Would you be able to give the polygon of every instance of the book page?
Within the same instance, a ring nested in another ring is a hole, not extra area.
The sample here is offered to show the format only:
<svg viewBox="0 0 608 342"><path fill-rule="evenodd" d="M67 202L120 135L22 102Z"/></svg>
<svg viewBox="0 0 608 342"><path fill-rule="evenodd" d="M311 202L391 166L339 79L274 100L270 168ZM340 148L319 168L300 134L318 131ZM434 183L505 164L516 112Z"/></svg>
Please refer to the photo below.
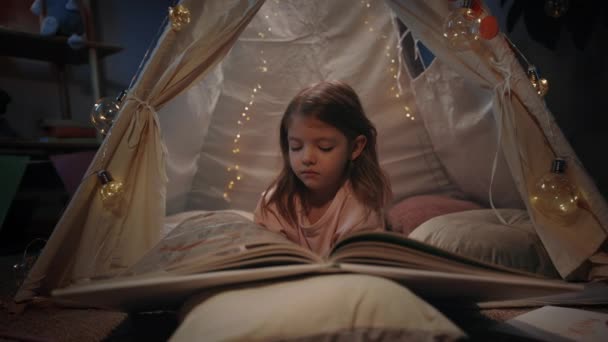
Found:
<svg viewBox="0 0 608 342"><path fill-rule="evenodd" d="M443 250L416 240L410 239L399 234L390 232L357 232L347 236L337 243L331 251L329 259L337 263L355 263L388 266L398 266L425 270L475 274L508 273L523 275L531 277L541 278L541 276L499 265L487 263Z"/></svg>
<svg viewBox="0 0 608 342"><path fill-rule="evenodd" d="M581 341L598 342L605 341L608 334L608 314L579 309L551 306L544 306L544 307L525 313L500 324L495 327L494 330L512 335L518 336L541 341Z"/></svg>
<svg viewBox="0 0 608 342"><path fill-rule="evenodd" d="M297 245L280 235L266 230L241 215L228 211L211 211L202 213L186 220L176 227L133 266L122 275L137 275L162 271L166 271L182 273L191 272L202 272L246 265L256 264L256 257L267 263L308 263L320 261L313 253Z"/></svg>

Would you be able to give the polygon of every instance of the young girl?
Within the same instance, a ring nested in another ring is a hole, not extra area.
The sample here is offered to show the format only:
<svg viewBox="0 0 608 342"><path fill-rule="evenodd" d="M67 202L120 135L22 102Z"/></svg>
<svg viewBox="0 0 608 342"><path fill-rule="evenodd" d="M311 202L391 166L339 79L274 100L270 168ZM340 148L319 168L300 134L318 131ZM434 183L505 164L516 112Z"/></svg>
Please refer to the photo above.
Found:
<svg viewBox="0 0 608 342"><path fill-rule="evenodd" d="M382 212L391 195L389 183L379 165L376 149L376 129L365 114L357 94L349 85L339 81L319 82L299 92L289 104L282 118L280 129L280 143L283 159L283 169L264 194L258 204L254 216L254 221L269 230L283 234L289 239L322 255L326 254L341 237L350 232L368 230L384 230L385 226Z"/></svg>

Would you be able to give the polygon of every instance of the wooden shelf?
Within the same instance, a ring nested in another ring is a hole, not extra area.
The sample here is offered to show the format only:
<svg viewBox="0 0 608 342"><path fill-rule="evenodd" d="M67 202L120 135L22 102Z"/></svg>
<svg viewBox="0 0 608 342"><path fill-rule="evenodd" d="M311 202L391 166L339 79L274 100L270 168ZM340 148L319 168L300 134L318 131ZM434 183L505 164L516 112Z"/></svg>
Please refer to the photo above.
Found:
<svg viewBox="0 0 608 342"><path fill-rule="evenodd" d="M76 65L89 63L89 56L88 49L84 48L76 50L72 49L67 43L67 37L55 36L43 36L36 34L25 32L15 31L4 28L0 28L0 55L24 58L52 62L59 64L69 64ZM91 41L86 43L86 47L95 48L99 59L121 51L122 47Z"/></svg>

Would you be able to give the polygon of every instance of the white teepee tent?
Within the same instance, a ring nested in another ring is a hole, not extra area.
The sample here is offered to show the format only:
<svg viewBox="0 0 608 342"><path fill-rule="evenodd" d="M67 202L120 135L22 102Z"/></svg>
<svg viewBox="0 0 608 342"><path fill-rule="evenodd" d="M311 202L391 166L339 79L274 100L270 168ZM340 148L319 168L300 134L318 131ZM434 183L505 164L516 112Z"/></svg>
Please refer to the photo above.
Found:
<svg viewBox="0 0 608 342"><path fill-rule="evenodd" d="M127 97L116 122L100 148L78 190L15 299L20 302L74 282L114 275L129 266L161 237L165 216L191 210L237 209L251 211L280 164L275 131L286 102L303 86L324 79L343 79L358 91L368 114L379 130L379 149L382 166L390 176L396 200L419 194L439 193L474 198L490 207L527 209L536 230L560 275L565 278L588 276L608 276L606 253L600 250L608 230L608 207L564 138L502 35L482 43L474 50L459 52L449 49L442 35L442 24L449 11L446 0L326 1L264 0L183 0L180 4L189 10L190 21L177 30L168 22L154 50ZM529 195L537 179L546 173L556 155L567 155L569 163L567 174L580 190L580 212L575 222L566 223L549 220L530 204ZM101 201L96 171L107 170L125 186L120 210L107 210ZM436 56L421 62L418 40Z"/></svg>

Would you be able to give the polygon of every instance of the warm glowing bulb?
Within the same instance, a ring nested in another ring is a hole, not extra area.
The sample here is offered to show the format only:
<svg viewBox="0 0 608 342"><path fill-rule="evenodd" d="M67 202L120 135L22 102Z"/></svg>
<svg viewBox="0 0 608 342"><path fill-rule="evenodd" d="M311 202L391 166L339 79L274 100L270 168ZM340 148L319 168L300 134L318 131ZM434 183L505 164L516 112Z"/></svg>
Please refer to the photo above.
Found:
<svg viewBox="0 0 608 342"><path fill-rule="evenodd" d="M189 9L182 5L178 5L174 7L169 7L169 17L171 24L172 29L175 31L179 31L185 26L190 23L191 19L191 15Z"/></svg>
<svg viewBox="0 0 608 342"><path fill-rule="evenodd" d="M90 120L99 133L105 136L109 131L118 115L124 98L127 92L123 91L115 98L104 97L97 100L90 114Z"/></svg>
<svg viewBox="0 0 608 342"><path fill-rule="evenodd" d="M121 182L114 180L109 172L105 170L100 170L97 174L100 181L102 185L100 191L102 202L105 207L112 210L119 210L121 206L122 196L124 192L123 185Z"/></svg>
<svg viewBox="0 0 608 342"><path fill-rule="evenodd" d="M533 87L536 91L539 96L543 97L547 94L549 87L548 81L544 78L540 78L537 68L533 65L529 65L527 72L527 75Z"/></svg>
<svg viewBox="0 0 608 342"><path fill-rule="evenodd" d="M538 80L537 94L542 97L543 97L547 94L549 87L548 81L546 79L542 78Z"/></svg>
<svg viewBox="0 0 608 342"><path fill-rule="evenodd" d="M557 222L570 223L574 221L578 215L578 191L571 183L564 173L565 167L565 160L557 158L553 162L552 171L542 176L535 185L535 187L530 197L531 204L542 214L552 220Z"/></svg>
<svg viewBox="0 0 608 342"><path fill-rule="evenodd" d="M457 50L464 50L470 48L471 42L477 40L474 27L478 24L479 19L470 8L463 7L461 8L457 8L451 11L444 23L443 30L443 34L447 41L450 48Z"/></svg>
<svg viewBox="0 0 608 342"><path fill-rule="evenodd" d="M100 193L103 200L105 204L111 204L107 202L114 202L119 200L123 192L123 186L121 182L115 181L111 181L111 182L103 186Z"/></svg>
<svg viewBox="0 0 608 342"><path fill-rule="evenodd" d="M475 42L481 39L489 40L495 37L499 31L498 22L496 16L482 15L482 10L473 5L473 8L465 7L456 8L450 12L444 23L443 30L443 34L448 42L448 46L453 49L459 51L470 49Z"/></svg>

